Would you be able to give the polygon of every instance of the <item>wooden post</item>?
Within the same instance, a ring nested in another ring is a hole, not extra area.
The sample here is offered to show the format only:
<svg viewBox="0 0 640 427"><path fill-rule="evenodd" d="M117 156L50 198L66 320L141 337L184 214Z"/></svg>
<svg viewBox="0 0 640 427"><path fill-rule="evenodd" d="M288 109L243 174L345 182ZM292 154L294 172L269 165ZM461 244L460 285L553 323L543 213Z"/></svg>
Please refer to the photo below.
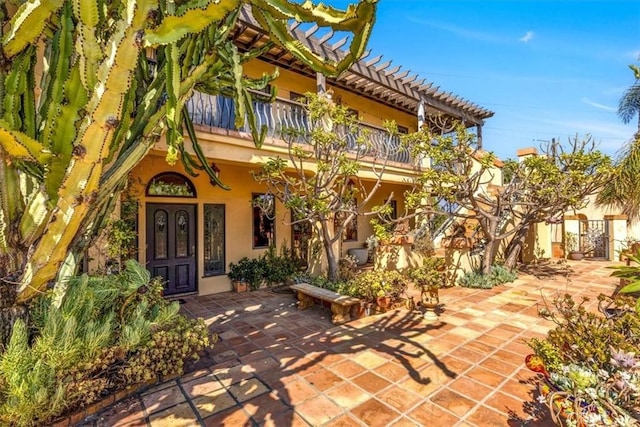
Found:
<svg viewBox="0 0 640 427"><path fill-rule="evenodd" d="M317 92L318 94L325 93L327 89L326 88L326 77L321 73L316 73L317 88Z"/></svg>

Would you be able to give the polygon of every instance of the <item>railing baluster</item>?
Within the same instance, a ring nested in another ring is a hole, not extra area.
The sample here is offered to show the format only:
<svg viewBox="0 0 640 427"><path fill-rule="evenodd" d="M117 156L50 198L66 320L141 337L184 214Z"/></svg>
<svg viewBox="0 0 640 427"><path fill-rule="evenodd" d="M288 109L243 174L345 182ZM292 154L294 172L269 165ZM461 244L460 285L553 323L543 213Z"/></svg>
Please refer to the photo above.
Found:
<svg viewBox="0 0 640 427"><path fill-rule="evenodd" d="M282 138L281 131L286 128L298 129L307 134L310 130L310 125L306 111L302 105L293 101L277 98L272 104L259 101L252 102L258 128L265 124L268 129L267 135L276 138ZM186 106L192 117L194 123L227 129L235 129L235 107L232 99L224 96L214 96L194 91L192 98L187 101ZM370 148L366 149L357 145L358 134L346 134L345 129L337 129L338 134L346 139L350 151L357 152L363 150L360 154L380 158L388 157L390 160L405 163L410 163L412 157L407 149L401 147L399 137L390 137L384 129L365 124L360 124L360 129L365 129L369 132ZM302 135L297 141L304 143L306 139ZM246 120L245 124L241 130L246 131L248 127Z"/></svg>

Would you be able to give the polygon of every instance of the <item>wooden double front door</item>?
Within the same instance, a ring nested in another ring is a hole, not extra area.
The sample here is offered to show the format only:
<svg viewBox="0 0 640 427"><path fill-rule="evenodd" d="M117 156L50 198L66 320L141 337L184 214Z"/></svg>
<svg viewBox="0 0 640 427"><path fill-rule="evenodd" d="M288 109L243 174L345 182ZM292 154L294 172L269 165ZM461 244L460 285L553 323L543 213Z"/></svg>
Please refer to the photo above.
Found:
<svg viewBox="0 0 640 427"><path fill-rule="evenodd" d="M197 291L196 260L196 206L187 204L146 204L147 268L153 277L162 277L165 283L165 296L193 292Z"/></svg>

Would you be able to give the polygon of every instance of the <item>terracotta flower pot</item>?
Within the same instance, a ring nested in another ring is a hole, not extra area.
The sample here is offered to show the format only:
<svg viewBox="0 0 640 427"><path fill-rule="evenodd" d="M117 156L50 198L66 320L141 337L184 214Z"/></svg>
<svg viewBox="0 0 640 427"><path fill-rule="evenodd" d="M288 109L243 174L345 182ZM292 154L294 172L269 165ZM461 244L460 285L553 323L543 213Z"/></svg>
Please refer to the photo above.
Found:
<svg viewBox="0 0 640 427"><path fill-rule="evenodd" d="M390 307L391 303L391 297L389 296L385 296L381 297L378 297L376 300L376 304L381 308L386 308Z"/></svg>
<svg viewBox="0 0 640 427"><path fill-rule="evenodd" d="M248 288L248 284L246 282L238 281L233 281L232 284L233 286L233 290L238 293L240 293L247 292Z"/></svg>

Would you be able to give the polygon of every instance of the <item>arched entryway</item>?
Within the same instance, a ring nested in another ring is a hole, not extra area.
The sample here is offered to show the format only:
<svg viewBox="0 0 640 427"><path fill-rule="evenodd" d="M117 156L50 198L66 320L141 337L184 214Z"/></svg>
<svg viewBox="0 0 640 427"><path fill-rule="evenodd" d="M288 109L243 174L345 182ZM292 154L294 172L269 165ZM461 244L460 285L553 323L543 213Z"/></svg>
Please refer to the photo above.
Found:
<svg viewBox="0 0 640 427"><path fill-rule="evenodd" d="M196 244L196 205L189 203L170 203L146 203L146 235L147 247L146 254L147 268L153 277L162 277L165 283L165 295L171 295L197 292ZM166 172L155 176L146 186L146 197L196 198L195 188L189 179L180 174L172 172Z"/></svg>

